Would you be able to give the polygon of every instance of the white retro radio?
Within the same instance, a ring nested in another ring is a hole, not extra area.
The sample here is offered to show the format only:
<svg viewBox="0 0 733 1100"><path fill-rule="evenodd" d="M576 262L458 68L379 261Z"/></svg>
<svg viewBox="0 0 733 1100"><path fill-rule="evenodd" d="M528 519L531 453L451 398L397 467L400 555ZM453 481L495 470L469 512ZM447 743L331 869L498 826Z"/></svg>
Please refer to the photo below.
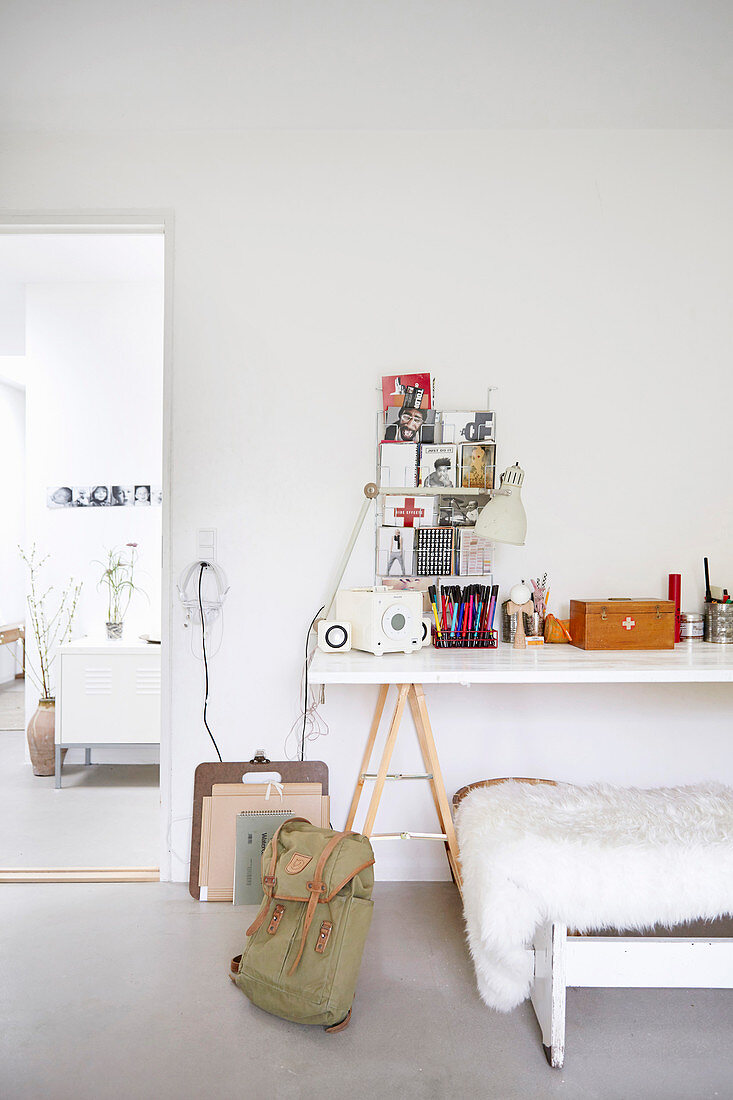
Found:
<svg viewBox="0 0 733 1100"><path fill-rule="evenodd" d="M341 589L337 594L335 604L335 619L351 623L351 647L377 655L392 652L410 653L421 649L423 642L423 596L421 592L395 590L384 587Z"/></svg>

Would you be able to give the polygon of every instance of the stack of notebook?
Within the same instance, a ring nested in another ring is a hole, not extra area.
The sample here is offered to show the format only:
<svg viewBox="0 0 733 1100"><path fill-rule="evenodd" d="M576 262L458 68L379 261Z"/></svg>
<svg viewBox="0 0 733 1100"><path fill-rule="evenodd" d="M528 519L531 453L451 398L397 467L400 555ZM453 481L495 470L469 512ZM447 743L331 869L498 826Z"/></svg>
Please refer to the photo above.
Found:
<svg viewBox="0 0 733 1100"><path fill-rule="evenodd" d="M199 873L200 901L224 901L237 904L259 904L263 896L260 865L262 852L280 824L292 816L304 818L320 827L329 827L329 798L323 792L321 783L287 782L280 784L270 783L213 783L210 797L203 797L202 804Z"/></svg>

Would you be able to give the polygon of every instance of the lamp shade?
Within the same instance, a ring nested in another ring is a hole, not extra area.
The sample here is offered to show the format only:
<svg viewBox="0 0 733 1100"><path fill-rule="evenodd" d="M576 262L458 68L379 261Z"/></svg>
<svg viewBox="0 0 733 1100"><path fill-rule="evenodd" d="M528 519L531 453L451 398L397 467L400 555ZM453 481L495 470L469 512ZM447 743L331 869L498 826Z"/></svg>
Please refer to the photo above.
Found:
<svg viewBox="0 0 733 1100"><path fill-rule="evenodd" d="M475 534L492 541L524 546L527 527L527 518L521 498L521 488L524 478L524 472L517 462L502 473L500 487L480 513L475 528Z"/></svg>

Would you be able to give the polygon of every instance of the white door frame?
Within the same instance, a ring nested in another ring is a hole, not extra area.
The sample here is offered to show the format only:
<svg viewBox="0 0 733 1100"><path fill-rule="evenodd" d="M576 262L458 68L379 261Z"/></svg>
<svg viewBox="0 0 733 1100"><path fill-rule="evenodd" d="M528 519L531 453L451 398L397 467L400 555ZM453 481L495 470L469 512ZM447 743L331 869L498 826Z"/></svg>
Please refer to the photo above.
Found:
<svg viewBox="0 0 733 1100"><path fill-rule="evenodd" d="M171 445L173 344L174 213L170 210L114 210L110 211L20 211L16 212L0 211L0 234L66 233L71 234L94 233L162 233L164 238L164 339L163 372L162 515L161 657L160 798L161 802L160 837L160 881L169 881L171 876L170 832L171 805L171 715L172 693L171 658L171 614L173 587L170 560ZM99 869L97 878L85 881L108 881L111 868ZM49 881L48 868L38 872L38 880ZM140 880L149 881L149 869L140 869Z"/></svg>

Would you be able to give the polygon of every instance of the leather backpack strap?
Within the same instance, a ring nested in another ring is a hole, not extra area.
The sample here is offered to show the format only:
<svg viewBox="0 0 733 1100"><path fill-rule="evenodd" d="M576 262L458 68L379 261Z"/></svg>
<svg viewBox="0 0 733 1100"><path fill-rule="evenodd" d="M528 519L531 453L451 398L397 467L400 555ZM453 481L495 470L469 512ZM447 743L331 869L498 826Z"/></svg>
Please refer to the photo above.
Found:
<svg viewBox="0 0 733 1100"><path fill-rule="evenodd" d="M317 863L312 880L307 883L310 894L306 912L300 946L296 959L288 972L288 976L292 975L297 967L302 956L308 931L312 922L317 904L326 891L326 885L322 880L322 875L328 858L342 839L351 834L348 830L336 835L326 844Z"/></svg>
<svg viewBox="0 0 733 1100"><path fill-rule="evenodd" d="M280 825L273 835L271 842L272 852L271 859L267 874L263 876L263 882L264 898L257 916L245 933L247 937L253 935L263 924L269 910L269 905L272 898L275 881L275 873L277 862L277 843L279 835L284 826L296 821L301 821L311 824L303 817L290 817Z"/></svg>
<svg viewBox="0 0 733 1100"><path fill-rule="evenodd" d="M240 954L231 959L229 976L232 982L236 982L236 977L239 971L239 965L241 961L242 955Z"/></svg>

